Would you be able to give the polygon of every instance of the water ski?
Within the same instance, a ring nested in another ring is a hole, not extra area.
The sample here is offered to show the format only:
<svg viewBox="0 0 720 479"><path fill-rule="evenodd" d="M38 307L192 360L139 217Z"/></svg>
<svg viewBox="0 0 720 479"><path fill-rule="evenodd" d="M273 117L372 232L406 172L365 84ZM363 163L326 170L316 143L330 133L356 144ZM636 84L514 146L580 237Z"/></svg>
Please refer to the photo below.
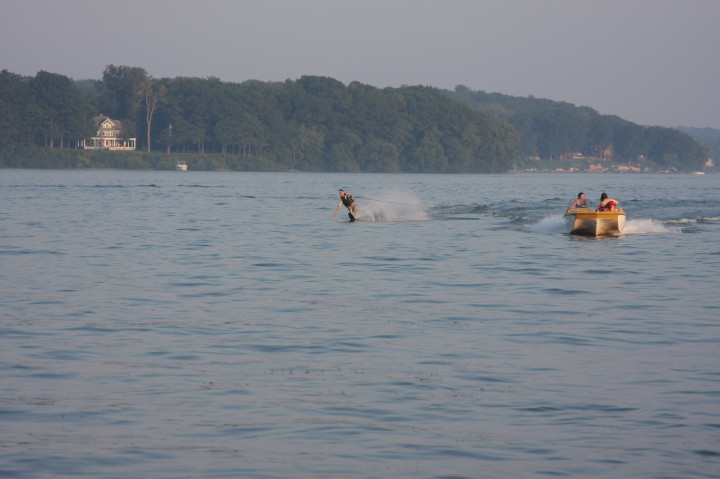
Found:
<svg viewBox="0 0 720 479"><path fill-rule="evenodd" d="M348 213L348 214L350 221L350 222L354 222L356 220L355 216L351 213Z"/></svg>

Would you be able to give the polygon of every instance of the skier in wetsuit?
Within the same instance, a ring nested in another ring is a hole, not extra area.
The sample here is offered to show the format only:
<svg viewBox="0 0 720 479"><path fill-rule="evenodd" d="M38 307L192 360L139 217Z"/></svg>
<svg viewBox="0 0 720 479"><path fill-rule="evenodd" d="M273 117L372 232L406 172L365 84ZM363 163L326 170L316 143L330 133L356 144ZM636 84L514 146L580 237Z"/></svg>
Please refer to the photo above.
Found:
<svg viewBox="0 0 720 479"><path fill-rule="evenodd" d="M343 189L339 189L340 198L337 207L333 215L334 216L336 215L342 206L346 206L348 208L350 221L355 221L356 213L357 206L352 195L345 193Z"/></svg>

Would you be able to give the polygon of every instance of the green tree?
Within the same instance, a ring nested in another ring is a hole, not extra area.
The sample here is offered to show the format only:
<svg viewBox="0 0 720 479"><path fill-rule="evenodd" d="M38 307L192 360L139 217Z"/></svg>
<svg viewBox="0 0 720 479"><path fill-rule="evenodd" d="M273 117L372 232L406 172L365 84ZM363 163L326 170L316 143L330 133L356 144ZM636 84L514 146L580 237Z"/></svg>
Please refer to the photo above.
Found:
<svg viewBox="0 0 720 479"><path fill-rule="evenodd" d="M423 138L415 152L414 159L415 157L417 171L435 173L444 173L448 171L448 160L443 147L439 139L439 132L436 130L428 133Z"/></svg>
<svg viewBox="0 0 720 479"><path fill-rule="evenodd" d="M98 103L104 114L114 119L130 122L134 125L139 125L144 122L140 112L145 102L146 94L150 89L152 81L143 67L116 66L111 64L104 69L102 80L96 85L99 93L99 99ZM137 136L137 131L131 131L132 136Z"/></svg>
<svg viewBox="0 0 720 479"><path fill-rule="evenodd" d="M40 112L30 88L29 79L2 69L0 73L0 152L8 155L33 144L33 137L32 132L35 125L40 123Z"/></svg>
<svg viewBox="0 0 720 479"><path fill-rule="evenodd" d="M399 171L399 155L397 150L394 145L387 141L377 138L371 138L359 150L359 158L360 166L363 171L374 172L395 172Z"/></svg>
<svg viewBox="0 0 720 479"><path fill-rule="evenodd" d="M622 157L631 160L636 160L642 156L647 156L649 152L649 145L645 127L631 123L618 120L613 134L612 143L616 153Z"/></svg>
<svg viewBox="0 0 720 479"><path fill-rule="evenodd" d="M150 78L143 86L141 93L143 95L146 115L145 116L147 140L147 151L150 152L152 143L151 140L151 131L153 118L158 105L163 102L167 94L167 89L162 83L154 84Z"/></svg>
<svg viewBox="0 0 720 479"><path fill-rule="evenodd" d="M83 94L67 76L41 71L30 81L30 86L35 98L35 103L39 109L37 118L39 131L44 138L43 145L49 147L62 146L69 146L74 139L76 141L89 133L86 120L89 114L89 106Z"/></svg>

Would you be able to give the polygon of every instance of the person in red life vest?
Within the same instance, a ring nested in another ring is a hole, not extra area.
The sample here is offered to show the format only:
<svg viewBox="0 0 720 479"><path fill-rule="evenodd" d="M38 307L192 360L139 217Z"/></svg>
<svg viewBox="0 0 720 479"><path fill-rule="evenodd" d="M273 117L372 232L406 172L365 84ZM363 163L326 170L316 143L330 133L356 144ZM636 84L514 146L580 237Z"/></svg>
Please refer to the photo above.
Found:
<svg viewBox="0 0 720 479"><path fill-rule="evenodd" d="M352 195L345 193L343 189L339 189L340 198L338 204L333 216L335 216L343 205L348 208L350 221L355 221L356 215L357 206Z"/></svg>
<svg viewBox="0 0 720 479"><path fill-rule="evenodd" d="M601 195L600 202L598 209L598 211L614 211L618 205L618 200L608 197L607 193L603 192Z"/></svg>

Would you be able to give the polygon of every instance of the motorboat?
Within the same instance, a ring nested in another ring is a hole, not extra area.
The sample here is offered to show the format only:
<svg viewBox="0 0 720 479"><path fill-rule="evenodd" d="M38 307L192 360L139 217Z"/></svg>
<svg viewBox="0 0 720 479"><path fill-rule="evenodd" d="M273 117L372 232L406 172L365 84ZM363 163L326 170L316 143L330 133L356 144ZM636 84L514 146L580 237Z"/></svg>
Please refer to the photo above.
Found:
<svg viewBox="0 0 720 479"><path fill-rule="evenodd" d="M615 236L621 234L625 224L626 216L624 209L620 208L616 208L611 211L601 211L585 208L570 208L565 212L563 220L568 233L572 234L590 236Z"/></svg>
<svg viewBox="0 0 720 479"><path fill-rule="evenodd" d="M176 170L181 171L187 171L188 167L185 161L179 161L176 165Z"/></svg>

